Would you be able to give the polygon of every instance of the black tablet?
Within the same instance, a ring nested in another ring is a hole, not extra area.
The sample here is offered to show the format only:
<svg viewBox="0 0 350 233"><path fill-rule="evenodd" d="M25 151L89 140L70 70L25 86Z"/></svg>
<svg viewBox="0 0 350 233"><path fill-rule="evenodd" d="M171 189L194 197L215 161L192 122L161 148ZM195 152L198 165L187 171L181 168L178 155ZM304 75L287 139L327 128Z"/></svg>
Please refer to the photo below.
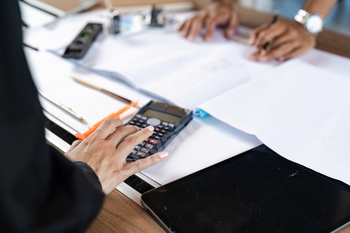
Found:
<svg viewBox="0 0 350 233"><path fill-rule="evenodd" d="M185 233L218 233L233 232L237 233L286 232L296 233L303 232L336 232L345 226L350 220L350 187L344 183L330 178L283 158L263 145L205 169L146 193L141 196L141 204L154 216L168 232Z"/></svg>

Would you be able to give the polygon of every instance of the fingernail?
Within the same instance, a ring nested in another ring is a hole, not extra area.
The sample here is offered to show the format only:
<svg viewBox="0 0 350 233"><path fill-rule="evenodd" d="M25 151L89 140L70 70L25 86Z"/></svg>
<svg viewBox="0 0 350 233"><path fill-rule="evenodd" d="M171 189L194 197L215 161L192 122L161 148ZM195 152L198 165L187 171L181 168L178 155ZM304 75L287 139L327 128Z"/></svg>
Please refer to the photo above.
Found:
<svg viewBox="0 0 350 233"><path fill-rule="evenodd" d="M229 37L232 37L234 35L235 31L235 30L231 28L232 29L229 29L227 33Z"/></svg>
<svg viewBox="0 0 350 233"><path fill-rule="evenodd" d="M285 56L284 58L283 56L279 58L280 63L281 62L284 62L285 60Z"/></svg>
<svg viewBox="0 0 350 233"><path fill-rule="evenodd" d="M209 42L211 39L211 37L209 36L205 36L204 39L205 41Z"/></svg>
<svg viewBox="0 0 350 233"><path fill-rule="evenodd" d="M154 131L154 127L151 125L147 127L148 130L152 132Z"/></svg>
<svg viewBox="0 0 350 233"><path fill-rule="evenodd" d="M260 60L260 62L267 62L268 61L268 57L267 56L264 56L258 60Z"/></svg>
<svg viewBox="0 0 350 233"><path fill-rule="evenodd" d="M257 59L255 55L251 55L247 57L248 59L248 60L252 61L256 61L256 59Z"/></svg>
<svg viewBox="0 0 350 233"><path fill-rule="evenodd" d="M189 38L187 38L191 41L194 41L195 37L193 36L189 36Z"/></svg>
<svg viewBox="0 0 350 233"><path fill-rule="evenodd" d="M139 130L141 129L137 126L133 126L138 130Z"/></svg>
<svg viewBox="0 0 350 233"><path fill-rule="evenodd" d="M164 151L165 152L161 152L159 155L159 158L164 158L168 156L168 152Z"/></svg>
<svg viewBox="0 0 350 233"><path fill-rule="evenodd" d="M266 50L262 49L264 50L261 50L260 54L261 56L265 56L266 54Z"/></svg>

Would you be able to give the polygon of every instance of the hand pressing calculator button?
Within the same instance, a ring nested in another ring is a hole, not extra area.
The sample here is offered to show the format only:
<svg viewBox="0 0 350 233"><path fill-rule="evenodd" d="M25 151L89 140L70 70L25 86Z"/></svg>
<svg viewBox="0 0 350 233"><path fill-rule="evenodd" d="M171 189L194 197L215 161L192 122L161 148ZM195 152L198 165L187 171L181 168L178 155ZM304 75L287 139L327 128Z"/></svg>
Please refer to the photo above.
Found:
<svg viewBox="0 0 350 233"><path fill-rule="evenodd" d="M138 112L136 116L131 119L126 125L136 125L140 128L145 128L151 125L154 126L154 130L153 134L138 145L134 149L129 155L126 159L127 162L133 162L139 159L147 158L147 157L164 150L166 147L172 140L187 124L192 118L192 111L180 108L166 104L158 103L151 101Z"/></svg>

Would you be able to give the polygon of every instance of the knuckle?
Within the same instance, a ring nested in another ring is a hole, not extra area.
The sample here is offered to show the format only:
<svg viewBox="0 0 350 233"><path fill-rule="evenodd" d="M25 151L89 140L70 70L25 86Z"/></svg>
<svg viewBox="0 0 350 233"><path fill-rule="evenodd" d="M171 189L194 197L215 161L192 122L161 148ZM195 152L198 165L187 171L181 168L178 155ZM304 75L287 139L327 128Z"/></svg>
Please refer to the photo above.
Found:
<svg viewBox="0 0 350 233"><path fill-rule="evenodd" d="M118 118L111 118L112 123L119 124L121 124L122 123L120 119Z"/></svg>
<svg viewBox="0 0 350 233"><path fill-rule="evenodd" d="M131 144L135 144L136 142L136 138L131 136L129 136L125 138L126 143Z"/></svg>
<svg viewBox="0 0 350 233"><path fill-rule="evenodd" d="M204 10L200 11L196 14L194 18L201 19L207 16L208 12L207 10Z"/></svg>
<svg viewBox="0 0 350 233"><path fill-rule="evenodd" d="M207 20L206 23L207 26L212 26L216 24L216 22L215 18L211 18Z"/></svg>
<svg viewBox="0 0 350 233"><path fill-rule="evenodd" d="M298 34L296 30L293 29L289 31L289 35L292 37L296 37Z"/></svg>
<svg viewBox="0 0 350 233"><path fill-rule="evenodd" d="M266 41L267 39L267 33L265 32L261 32L259 35L259 36L261 40L262 41Z"/></svg>
<svg viewBox="0 0 350 233"><path fill-rule="evenodd" d="M108 118L104 120L104 124L109 125L113 122L111 122L112 120L112 118Z"/></svg>
<svg viewBox="0 0 350 233"><path fill-rule="evenodd" d="M80 141L82 140L75 140L72 144L72 146L74 146L82 142Z"/></svg>
<svg viewBox="0 0 350 233"><path fill-rule="evenodd" d="M291 46L293 48L299 47L299 46L303 44L298 41L294 41Z"/></svg>
<svg viewBox="0 0 350 233"><path fill-rule="evenodd" d="M183 24L184 29L187 29L191 23L192 21L192 19L188 19L190 20L186 20Z"/></svg>
<svg viewBox="0 0 350 233"><path fill-rule="evenodd" d="M90 138L89 140L87 139L83 140L82 142L85 148L86 147L89 145L90 141Z"/></svg>
<svg viewBox="0 0 350 233"><path fill-rule="evenodd" d="M135 163L133 167L132 172L134 174L142 170L142 162L144 161L139 160L135 162L133 163Z"/></svg>
<svg viewBox="0 0 350 233"><path fill-rule="evenodd" d="M257 34L258 30L259 29L255 29L250 32L250 36Z"/></svg>
<svg viewBox="0 0 350 233"><path fill-rule="evenodd" d="M192 24L197 22L201 20L202 17L199 15L197 15L192 18L190 23L192 23Z"/></svg>
<svg viewBox="0 0 350 233"><path fill-rule="evenodd" d="M89 137L93 137L95 135L102 133L103 131L101 128L101 127L97 128ZM106 124L108 124L107 122Z"/></svg>
<svg viewBox="0 0 350 233"><path fill-rule="evenodd" d="M128 128L121 126L116 128L117 133L121 134L126 132L126 129Z"/></svg>
<svg viewBox="0 0 350 233"><path fill-rule="evenodd" d="M285 26L284 23L283 23L279 21L278 21L273 25L276 27L284 27Z"/></svg>
<svg viewBox="0 0 350 233"><path fill-rule="evenodd" d="M157 163L157 159L156 156L151 156L152 165L153 165Z"/></svg>
<svg viewBox="0 0 350 233"><path fill-rule="evenodd" d="M108 118L104 120L105 124L109 125L116 124L120 124L121 123L120 119L116 118Z"/></svg>
<svg viewBox="0 0 350 233"><path fill-rule="evenodd" d="M191 22L192 19L188 19L184 21L183 25L188 24L190 22Z"/></svg>
<svg viewBox="0 0 350 233"><path fill-rule="evenodd" d="M87 141L87 146L91 145L96 143L97 139L98 138L94 136L90 138L91 139Z"/></svg>
<svg viewBox="0 0 350 233"><path fill-rule="evenodd" d="M139 171L143 170L142 162L144 161L139 160L136 166L137 167L137 171Z"/></svg>
<svg viewBox="0 0 350 233"><path fill-rule="evenodd" d="M139 129L134 126L130 125L124 127L127 129L129 130L127 131L133 132L131 133L136 132L139 131L137 130Z"/></svg>

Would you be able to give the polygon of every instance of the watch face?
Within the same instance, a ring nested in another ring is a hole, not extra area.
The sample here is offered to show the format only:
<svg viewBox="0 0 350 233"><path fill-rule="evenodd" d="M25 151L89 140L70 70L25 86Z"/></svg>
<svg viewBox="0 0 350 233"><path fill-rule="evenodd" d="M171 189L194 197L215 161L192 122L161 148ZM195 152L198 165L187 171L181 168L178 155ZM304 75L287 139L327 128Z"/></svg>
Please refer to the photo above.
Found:
<svg viewBox="0 0 350 233"><path fill-rule="evenodd" d="M307 19L304 25L306 29L307 30L311 33L313 34L317 34L321 32L323 30L324 22L323 18L320 15L316 14L311 14Z"/></svg>

